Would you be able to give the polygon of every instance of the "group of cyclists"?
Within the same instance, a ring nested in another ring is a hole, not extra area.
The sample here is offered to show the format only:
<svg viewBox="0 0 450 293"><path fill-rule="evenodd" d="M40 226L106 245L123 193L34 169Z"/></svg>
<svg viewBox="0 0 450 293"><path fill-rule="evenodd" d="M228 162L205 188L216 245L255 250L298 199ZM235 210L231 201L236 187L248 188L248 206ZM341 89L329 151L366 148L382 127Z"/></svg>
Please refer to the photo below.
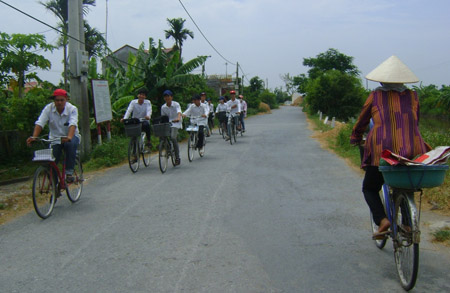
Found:
<svg viewBox="0 0 450 293"><path fill-rule="evenodd" d="M170 90L164 90L163 95L165 102L161 107L161 116L154 121L163 122L171 122L171 127L170 138L173 144L175 153L175 165L179 165L181 162L178 142L177 138L178 134L178 130L182 128L182 118L188 117L195 118L195 122L199 127L196 149L200 149L204 146L205 135L210 137L214 123L215 115L218 115L220 125L234 123L240 127L242 132L245 132L245 125L244 120L247 113L247 104L242 95L239 95L239 99L236 98L236 92L233 90L229 92L230 96L229 100L224 96L219 97L219 103L215 109L211 99L206 97L205 91L192 97L191 103L187 105L187 109L183 112L179 103L173 100L173 92ZM131 101L125 114L121 121L130 118L145 119L142 124L142 129L146 132L148 141L147 144L151 145L150 140L150 126L149 122L151 118L152 110L151 102L147 99L147 91L144 89L140 89L137 95L137 99ZM226 141L231 138L226 134Z"/></svg>

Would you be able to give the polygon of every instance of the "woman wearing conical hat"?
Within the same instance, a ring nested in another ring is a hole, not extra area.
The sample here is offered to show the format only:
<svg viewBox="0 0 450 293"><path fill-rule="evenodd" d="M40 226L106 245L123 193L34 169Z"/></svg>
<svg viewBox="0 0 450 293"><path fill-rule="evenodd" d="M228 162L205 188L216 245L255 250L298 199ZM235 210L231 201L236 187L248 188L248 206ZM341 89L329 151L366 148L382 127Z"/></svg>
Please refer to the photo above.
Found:
<svg viewBox="0 0 450 293"><path fill-rule="evenodd" d="M366 201L372 213L374 222L379 226L378 233L373 234L374 238L383 238L390 225L385 213L379 194L384 181L381 173L378 169L381 153L384 149L388 149L397 154L410 159L428 151L429 147L425 144L419 131L419 104L417 93L405 87L404 83L414 83L419 81L413 72L396 56L391 56L366 76L366 79L380 82L381 86L372 91L364 104L351 136L351 144L360 144L364 133L372 118L373 126L367 135L361 167L365 169L365 175L362 190Z"/></svg>

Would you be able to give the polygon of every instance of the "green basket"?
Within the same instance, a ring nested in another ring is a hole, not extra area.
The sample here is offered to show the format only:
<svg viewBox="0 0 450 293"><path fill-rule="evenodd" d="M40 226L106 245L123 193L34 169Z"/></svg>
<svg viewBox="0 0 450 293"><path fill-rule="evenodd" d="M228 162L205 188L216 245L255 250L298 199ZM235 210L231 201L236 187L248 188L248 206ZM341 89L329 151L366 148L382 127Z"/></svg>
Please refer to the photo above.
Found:
<svg viewBox="0 0 450 293"><path fill-rule="evenodd" d="M419 166L379 166L379 169L383 176L386 184L392 187L396 188L411 189L428 188L440 186L444 181L446 171L449 169L449 165L423 165Z"/></svg>

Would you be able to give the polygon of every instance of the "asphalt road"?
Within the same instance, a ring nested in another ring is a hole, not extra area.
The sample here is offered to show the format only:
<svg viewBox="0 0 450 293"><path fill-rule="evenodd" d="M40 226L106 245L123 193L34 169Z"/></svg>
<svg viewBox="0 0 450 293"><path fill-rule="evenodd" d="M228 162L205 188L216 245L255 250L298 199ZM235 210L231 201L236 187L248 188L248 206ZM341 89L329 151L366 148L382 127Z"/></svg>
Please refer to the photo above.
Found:
<svg viewBox="0 0 450 293"><path fill-rule="evenodd" d="M205 157L201 158L196 154L193 163L187 160L186 144L181 144L182 164L161 174L154 156L149 168L142 168L134 175L125 164L88 179L80 202L71 205L65 197L59 200L51 218L41 221L33 212L0 228L0 292L402 292L396 274L391 242L382 250L378 250L370 239L368 211L360 190L361 176L334 155L320 148L319 143L311 139L304 114L297 107L283 107L270 115L256 116L247 120L247 133L232 147L216 134L208 139ZM448 251L436 249L424 239L422 244L419 277L415 292L450 292L450 259Z"/></svg>

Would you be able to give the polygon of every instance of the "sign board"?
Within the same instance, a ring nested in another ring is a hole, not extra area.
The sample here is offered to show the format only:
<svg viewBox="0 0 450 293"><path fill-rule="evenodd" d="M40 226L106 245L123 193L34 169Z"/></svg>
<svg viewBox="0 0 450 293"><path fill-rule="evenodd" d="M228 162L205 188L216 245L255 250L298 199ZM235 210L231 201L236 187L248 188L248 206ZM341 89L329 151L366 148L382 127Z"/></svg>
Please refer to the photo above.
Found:
<svg viewBox="0 0 450 293"><path fill-rule="evenodd" d="M104 80L92 80L92 88L94 104L96 122L99 123L112 120L112 115L111 104L108 81Z"/></svg>

